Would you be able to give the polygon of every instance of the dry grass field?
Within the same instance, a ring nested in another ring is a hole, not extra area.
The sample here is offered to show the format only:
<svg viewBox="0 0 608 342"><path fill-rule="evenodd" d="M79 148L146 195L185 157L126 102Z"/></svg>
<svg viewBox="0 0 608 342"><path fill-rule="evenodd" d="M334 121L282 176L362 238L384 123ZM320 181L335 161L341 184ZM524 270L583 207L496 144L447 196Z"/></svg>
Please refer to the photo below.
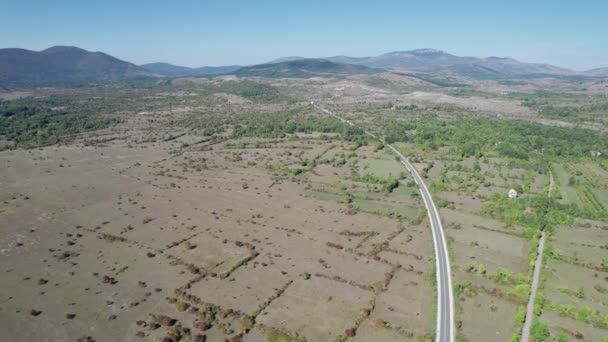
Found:
<svg viewBox="0 0 608 342"><path fill-rule="evenodd" d="M498 143L483 147L492 153L462 154L457 143L446 144L433 134L462 119L502 124L504 117L523 124L592 127L594 132L606 130L606 118L595 112L575 118L558 118L545 111L547 105L593 105L605 89L598 81L576 81L536 78L508 85L496 80L462 80L458 86L398 73L385 73L302 79L240 78L233 76L175 78L167 82L134 89L54 89L0 94L6 101L31 101L32 105L84 110L112 120L111 125L64 135L58 141L25 139L15 149L0 150L0 340L5 341L338 341L432 341L436 330L436 294L434 250L427 214L414 181L385 145L329 117L309 102L313 100L381 136L390 124L424 123L393 144L417 167L438 205L450 252L456 311L457 341L511 341L521 330L522 311L528 299L531 270L545 203L549 169L538 166L543 149L521 158L498 154ZM541 293L543 305L536 318L548 326L552 338L564 333L572 340L599 341L606 336L607 275L606 271L608 171L586 154L580 163L557 158L550 166L559 187L554 198L575 219L555 225L550 232ZM507 192L518 188L519 196L509 202ZM0 149L15 146L0 139ZM563 98L561 93L585 87ZM442 125L423 126L434 120Z"/></svg>
<svg viewBox="0 0 608 342"><path fill-rule="evenodd" d="M209 141L198 132L171 133L178 138L167 140L164 126L152 130L154 125L137 116L114 128L78 136L69 143L35 149L0 152L1 216L3 232L0 242L2 278L0 316L3 340L95 340L186 339L214 341L298 340L325 341L351 336L361 341L377 335L379 339L423 340L434 332L433 281L426 276L432 269L432 245L427 224L415 218L422 206L405 186L392 193L385 193L368 184L350 180L350 165L386 178L387 166L393 172L400 172L399 164L384 154L343 142L306 136L283 139L230 139L219 142ZM344 158L348 163L321 164L298 175L286 175L279 169L299 166L304 159ZM314 193L338 193L338 200L317 197ZM355 198L354 203L342 201L347 195Z"/></svg>

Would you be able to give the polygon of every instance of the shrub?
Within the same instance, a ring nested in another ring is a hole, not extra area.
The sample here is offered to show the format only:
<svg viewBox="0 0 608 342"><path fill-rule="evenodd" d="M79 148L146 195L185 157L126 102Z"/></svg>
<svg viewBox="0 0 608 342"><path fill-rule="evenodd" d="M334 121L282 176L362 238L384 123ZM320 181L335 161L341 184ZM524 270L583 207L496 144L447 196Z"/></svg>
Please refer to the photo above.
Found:
<svg viewBox="0 0 608 342"><path fill-rule="evenodd" d="M547 341L550 336L550 332L548 326L547 326L543 323L537 320L534 320L532 324L531 331L531 335L534 337L535 341L540 342Z"/></svg>
<svg viewBox="0 0 608 342"><path fill-rule="evenodd" d="M183 312L187 310L190 306L188 303L184 302L180 302L176 304L176 308L179 312Z"/></svg>
<svg viewBox="0 0 608 342"><path fill-rule="evenodd" d="M212 326L210 323L201 321L195 321L193 325L193 327L201 331L206 331L212 327Z"/></svg>
<svg viewBox="0 0 608 342"><path fill-rule="evenodd" d="M118 281L114 278L106 275L102 278L102 282L105 284L109 284L113 285L117 283Z"/></svg>
<svg viewBox="0 0 608 342"><path fill-rule="evenodd" d="M297 335L294 335L288 332L272 328L264 331L264 333L268 341L273 342L295 342L304 341L306 340L301 338Z"/></svg>
<svg viewBox="0 0 608 342"><path fill-rule="evenodd" d="M371 321L372 326L376 327L377 328L384 328L386 324L386 323L383 319L377 318L376 318Z"/></svg>
<svg viewBox="0 0 608 342"><path fill-rule="evenodd" d="M499 282L500 283L505 283L509 280L510 276L510 271L504 268L500 267L496 269L494 276L495 281Z"/></svg>
<svg viewBox="0 0 608 342"><path fill-rule="evenodd" d="M330 242L328 242L325 244L329 247L335 248L341 250L344 248L342 245Z"/></svg>
<svg viewBox="0 0 608 342"><path fill-rule="evenodd" d="M174 326L177 321L177 320L168 316L164 315L160 314L162 315L151 315L154 322L162 326L167 327Z"/></svg>
<svg viewBox="0 0 608 342"><path fill-rule="evenodd" d="M241 331L242 333L246 333L252 329L254 325L254 320L249 317L245 317L240 320L241 325Z"/></svg>

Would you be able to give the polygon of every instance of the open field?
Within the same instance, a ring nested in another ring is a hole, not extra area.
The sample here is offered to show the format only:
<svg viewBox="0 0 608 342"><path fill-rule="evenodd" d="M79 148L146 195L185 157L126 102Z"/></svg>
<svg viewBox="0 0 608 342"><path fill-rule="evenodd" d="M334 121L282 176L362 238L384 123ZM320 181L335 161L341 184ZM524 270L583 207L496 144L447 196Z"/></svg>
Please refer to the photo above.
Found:
<svg viewBox="0 0 608 342"><path fill-rule="evenodd" d="M605 252L608 235L608 226L603 196L606 178L606 170L593 163L578 163L574 164L558 164L553 167L556 172L556 183L559 190L556 196L556 211L580 217L575 219L563 220L552 228L549 245L545 250L545 264L542 270L542 296L536 303L537 313L536 330L538 335L565 340L571 339L588 341L605 340L608 335L608 313L607 309L608 265Z"/></svg>
<svg viewBox="0 0 608 342"><path fill-rule="evenodd" d="M432 283L423 276L431 270L432 245L427 225L416 218L422 206L405 185L387 193L380 184L352 178L351 168L385 178L383 166L392 164L392 170L399 171L398 163L372 150L339 140L320 139L319 135L272 139L255 138L213 139L198 130L167 134L162 126L151 132L154 123L136 116L115 127L89 134L85 133L60 146L0 152L2 200L0 214L3 224L1 243L3 281L0 315L4 337L10 340L127 340L171 338L185 339L204 334L209 341L240 338L253 341L283 335L315 341L333 340L352 331L372 329L371 335L395 334L409 341L433 335ZM314 196L315 191L335 191L339 200ZM337 185L334 174L348 174L338 179L348 186ZM372 325L372 320L386 320L386 326ZM353 202L340 200L350 195Z"/></svg>
<svg viewBox="0 0 608 342"><path fill-rule="evenodd" d="M546 227L549 237L538 318L555 340L563 332L573 341L580 332L586 341L599 341L606 336L606 245L608 241L608 169L605 156L591 157L590 150L607 151L605 117L601 115L603 82L542 78L512 81L456 79L450 85L433 77L386 72L335 77L292 78L188 77L130 87L39 90L2 93L2 123L10 123L10 132L0 131L0 267L0 329L4 340L187 341L431 341L436 333L435 264L432 236L420 193L412 178L383 142L393 143L419 171L437 204L448 241L455 300L457 337L458 341L517 341L530 284L530 274L539 232ZM312 100L350 119L360 127L347 126L317 109ZM546 202L549 169L557 180L553 203ZM369 139L360 126L378 134L384 142ZM556 108L567 107L568 116L560 116ZM507 198L511 189L518 190L516 198Z"/></svg>
<svg viewBox="0 0 608 342"><path fill-rule="evenodd" d="M454 280L457 296L459 338L464 341L489 340L508 340L517 333L516 314L520 306L525 304L527 292L525 288L530 267L529 263L530 243L526 236L526 229L519 224L506 224L498 219L490 217L485 206L493 193L500 193L502 197L513 186L529 182L531 192L539 192L544 182L538 180L534 175L530 178L525 170L504 167L499 158L476 161L469 159L459 161L433 160L426 162L441 165L440 170L433 173L429 171L428 180L444 208L440 211L449 237Z"/></svg>
<svg viewBox="0 0 608 342"><path fill-rule="evenodd" d="M564 335L578 339L589 340L597 340L608 335L608 327L606 319L608 315L608 273L606 268L605 245L608 228L608 224L604 222L585 220L576 220L570 225L563 225L555 227L555 233L550 241L550 247L545 253L548 257L543 273L543 310L539 320L548 326L553 336Z"/></svg>

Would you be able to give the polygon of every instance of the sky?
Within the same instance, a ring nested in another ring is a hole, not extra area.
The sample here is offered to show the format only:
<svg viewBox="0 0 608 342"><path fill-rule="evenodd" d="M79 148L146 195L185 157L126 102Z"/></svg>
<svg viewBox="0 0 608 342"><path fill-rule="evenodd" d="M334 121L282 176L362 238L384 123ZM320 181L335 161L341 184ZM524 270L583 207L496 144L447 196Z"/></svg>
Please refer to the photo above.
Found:
<svg viewBox="0 0 608 342"><path fill-rule="evenodd" d="M324 57L339 55L356 56L372 56L388 52L425 48L436 48L456 55L481 57L494 56L509 57L528 62L547 63L578 70L608 66L608 1L587 0L569 1L551 0L420 1L296 0L267 1L263 0L238 1L136 0L73 1L53 0L0 0L0 48L14 47L41 50L56 45L76 46L92 51L101 51L136 64L163 62L187 66L256 64L287 56Z"/></svg>

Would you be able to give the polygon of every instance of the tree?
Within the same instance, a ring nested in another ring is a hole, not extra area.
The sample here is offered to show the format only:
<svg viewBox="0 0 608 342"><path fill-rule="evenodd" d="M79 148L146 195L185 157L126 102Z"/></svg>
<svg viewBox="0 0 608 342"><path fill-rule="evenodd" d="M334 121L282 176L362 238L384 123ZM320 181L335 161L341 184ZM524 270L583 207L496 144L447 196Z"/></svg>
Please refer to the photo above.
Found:
<svg viewBox="0 0 608 342"><path fill-rule="evenodd" d="M387 192L393 192L391 191L399 186L399 184L398 180L392 175L388 177L384 186L384 190Z"/></svg>

